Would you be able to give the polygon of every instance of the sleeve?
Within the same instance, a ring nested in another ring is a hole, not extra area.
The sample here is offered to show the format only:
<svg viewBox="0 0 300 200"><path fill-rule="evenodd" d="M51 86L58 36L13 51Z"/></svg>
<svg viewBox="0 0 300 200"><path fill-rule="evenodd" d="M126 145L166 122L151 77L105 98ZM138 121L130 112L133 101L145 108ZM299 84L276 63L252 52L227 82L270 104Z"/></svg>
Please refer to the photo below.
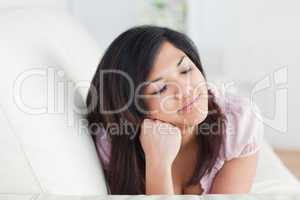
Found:
<svg viewBox="0 0 300 200"><path fill-rule="evenodd" d="M256 104L244 97L235 97L229 99L226 110L228 111L228 116L225 137L225 147L224 154L225 160L230 160L234 158L240 157L244 157L256 153L260 149L263 139L264 132L264 128L262 120L261 113Z"/></svg>
<svg viewBox="0 0 300 200"><path fill-rule="evenodd" d="M110 156L110 150L111 146L109 142L108 138L104 130L100 129L102 130L96 134L96 146L97 152L102 164L102 167L105 169L109 168L108 167Z"/></svg>

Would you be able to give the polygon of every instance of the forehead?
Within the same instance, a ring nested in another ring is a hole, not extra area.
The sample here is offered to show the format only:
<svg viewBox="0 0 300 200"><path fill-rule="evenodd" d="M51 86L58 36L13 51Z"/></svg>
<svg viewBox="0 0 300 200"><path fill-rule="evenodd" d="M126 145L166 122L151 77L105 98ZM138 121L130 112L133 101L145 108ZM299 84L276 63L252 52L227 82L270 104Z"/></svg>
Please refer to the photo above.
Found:
<svg viewBox="0 0 300 200"><path fill-rule="evenodd" d="M166 74L168 70L168 69L176 67L177 64L180 59L184 54L185 56L184 52L174 46L169 42L164 42L161 46L157 54L153 64L152 68L148 77L148 80L151 80L158 77L159 76L163 76L165 72Z"/></svg>

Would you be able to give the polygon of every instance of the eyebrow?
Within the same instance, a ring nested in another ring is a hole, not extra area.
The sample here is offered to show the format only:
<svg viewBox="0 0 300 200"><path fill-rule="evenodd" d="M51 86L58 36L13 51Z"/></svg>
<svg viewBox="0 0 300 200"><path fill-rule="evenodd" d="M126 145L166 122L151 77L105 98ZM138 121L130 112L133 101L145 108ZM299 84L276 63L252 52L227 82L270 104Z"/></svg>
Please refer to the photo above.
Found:
<svg viewBox="0 0 300 200"><path fill-rule="evenodd" d="M156 82L164 78L160 77L159 77L153 80L148 82L147 85L149 85L151 83ZM185 57L185 55L183 55L180 59L176 66L176 67L180 66L183 61L183 60Z"/></svg>

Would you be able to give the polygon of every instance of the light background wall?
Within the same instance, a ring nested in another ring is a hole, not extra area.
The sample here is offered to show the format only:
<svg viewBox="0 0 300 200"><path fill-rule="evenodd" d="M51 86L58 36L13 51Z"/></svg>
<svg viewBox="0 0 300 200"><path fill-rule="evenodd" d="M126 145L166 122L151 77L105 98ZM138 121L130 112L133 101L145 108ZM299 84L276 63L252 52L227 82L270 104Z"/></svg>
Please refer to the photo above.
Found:
<svg viewBox="0 0 300 200"><path fill-rule="evenodd" d="M187 34L196 42L209 80L215 82L233 83L232 91L238 91L244 95L250 96L254 89L261 84L261 80L265 80L270 86L255 93L254 100L259 106L263 115L268 121L265 127L267 140L276 147L294 149L300 149L300 130L299 126L300 94L298 87L299 83L300 66L299 51L300 41L299 37L300 33L300 15L298 11L300 2L296 0L253 0L243 1L229 0L225 1L215 0L188 0ZM2 0L0 9L3 13L7 9L19 9L36 6L48 7L52 9L65 9L82 23L96 40L103 51L104 51L113 39L123 31L139 23L138 0L126 0L122 1L112 0L108 1L102 0L47 0L43 1L35 0L20 0L16 1ZM276 94L283 94L287 90L286 102L276 99ZM281 69L279 76L277 72Z"/></svg>
<svg viewBox="0 0 300 200"><path fill-rule="evenodd" d="M260 108L264 117L271 121L265 128L266 137L270 143L279 148L300 148L300 131L299 124L300 98L298 86L300 82L298 77L300 73L300 60L299 55L300 15L298 11L300 2L296 0L259 0L243 1L229 0L225 1L213 0L188 0L188 28L187 32L197 45L209 79L216 82L232 83L234 88L241 93L250 97L251 93L262 79L269 78L270 87L255 93L253 98ZM69 4L70 12L80 20L97 40L103 51L116 36L126 29L137 24L139 16L137 0L128 1L80 0L74 0ZM276 91L283 91L288 91L287 101L276 100ZM282 68L280 87L274 83L274 74ZM275 106L280 104L279 109ZM286 103L288 106L285 112Z"/></svg>

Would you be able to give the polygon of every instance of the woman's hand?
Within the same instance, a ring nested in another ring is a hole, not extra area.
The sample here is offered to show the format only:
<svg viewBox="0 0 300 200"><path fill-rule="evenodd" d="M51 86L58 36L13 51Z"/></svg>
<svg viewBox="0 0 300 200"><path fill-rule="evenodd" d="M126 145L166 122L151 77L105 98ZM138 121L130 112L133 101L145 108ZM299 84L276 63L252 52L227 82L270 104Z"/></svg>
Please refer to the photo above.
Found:
<svg viewBox="0 0 300 200"><path fill-rule="evenodd" d="M142 122L141 132L139 138L143 149L145 154L146 170L146 194L174 194L174 190L172 176L172 164L176 157L179 151L181 144L181 136L180 129L168 123L165 123L158 120L146 119Z"/></svg>
<svg viewBox="0 0 300 200"><path fill-rule="evenodd" d="M146 162L150 162L151 164L160 165L163 167L170 167L175 159L179 151L181 144L181 132L179 128L170 124L170 123L163 122L159 120L153 120L148 118L143 121L141 129L141 133L139 137L142 146L145 154Z"/></svg>

